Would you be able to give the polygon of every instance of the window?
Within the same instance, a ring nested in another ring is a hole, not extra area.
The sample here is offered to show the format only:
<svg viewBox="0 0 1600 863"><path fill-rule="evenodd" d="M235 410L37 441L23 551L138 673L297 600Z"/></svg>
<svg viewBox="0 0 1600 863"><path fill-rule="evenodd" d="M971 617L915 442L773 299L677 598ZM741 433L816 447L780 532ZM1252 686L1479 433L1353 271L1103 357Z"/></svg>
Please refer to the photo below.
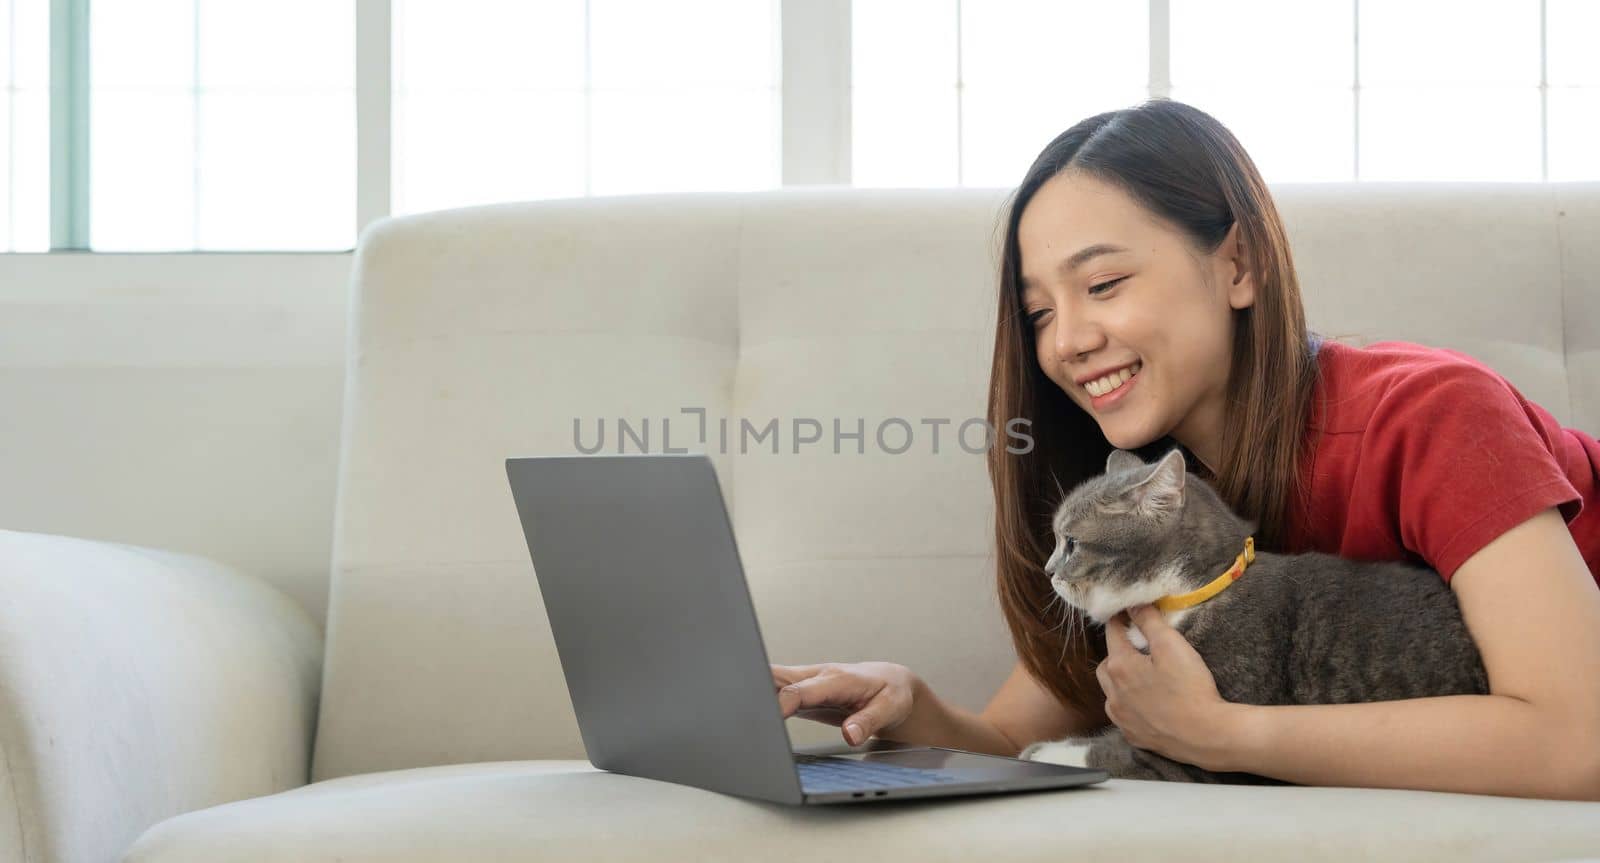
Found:
<svg viewBox="0 0 1600 863"><path fill-rule="evenodd" d="M49 0L0 0L0 251L45 251L49 246L49 35Z"/></svg>
<svg viewBox="0 0 1600 863"><path fill-rule="evenodd" d="M348 249L354 240L354 0L275 0L271 3L246 3L235 0L94 0L90 8L90 244L94 250L284 249Z"/></svg>
<svg viewBox="0 0 1600 863"><path fill-rule="evenodd" d="M1158 0L1124 3L1046 0L853 0L853 178L857 185L1015 185L1034 157L1056 134L1095 113L1166 95L1212 113L1236 135L1269 182L1376 180L1517 181L1600 179L1600 55L1591 47L1600 28L1600 3L1593 0L1490 0L1469 4L1440 0Z"/></svg>
<svg viewBox="0 0 1600 863"><path fill-rule="evenodd" d="M1540 20L1538 0L1490 0L1467 7L1438 0L1389 0L1360 5L1360 68L1361 90L1360 175L1367 180L1481 180L1536 181L1541 178L1540 57Z"/></svg>
<svg viewBox="0 0 1600 863"><path fill-rule="evenodd" d="M1354 12L1352 0L1299 0L1293 3L1233 0L1223 4L1173 0L1171 4L1170 97L1206 110L1231 130L1269 181L1349 181L1355 170Z"/></svg>
<svg viewBox="0 0 1600 863"><path fill-rule="evenodd" d="M1138 103L1147 93L1149 31L1146 4L1040 0L853 0L852 52L853 183L860 186L1015 185L1040 149L1074 122L1098 112Z"/></svg>
<svg viewBox="0 0 1600 863"><path fill-rule="evenodd" d="M1600 35L1600 4L1591 0L1547 0L1548 164L1548 180L1600 180L1600 54L1595 47L1596 37Z"/></svg>
<svg viewBox="0 0 1600 863"><path fill-rule="evenodd" d="M801 181L866 186L1014 186L1040 150L1074 122L1155 96L1177 98L1212 113L1235 133L1269 181L1600 181L1600 0L1295 0L853 0L839 4L784 0L364 0L358 29L356 0L0 0L0 252L85 247L103 251L341 250L353 247L359 224L387 215L494 202L603 195L754 190Z"/></svg>
<svg viewBox="0 0 1600 863"><path fill-rule="evenodd" d="M1066 2L1059 0L1010 0L999 2L960 3L962 183L970 185L1015 186L1042 147L1073 122L1100 112L1135 104L1146 97L1149 62L1148 12L1146 3ZM1025 27L1013 26L1019 16L1030 23Z"/></svg>
<svg viewBox="0 0 1600 863"><path fill-rule="evenodd" d="M537 3L508 0L394 0L393 211L410 212L487 202L575 196L771 188L779 185L779 13L777 0L553 0Z"/></svg>

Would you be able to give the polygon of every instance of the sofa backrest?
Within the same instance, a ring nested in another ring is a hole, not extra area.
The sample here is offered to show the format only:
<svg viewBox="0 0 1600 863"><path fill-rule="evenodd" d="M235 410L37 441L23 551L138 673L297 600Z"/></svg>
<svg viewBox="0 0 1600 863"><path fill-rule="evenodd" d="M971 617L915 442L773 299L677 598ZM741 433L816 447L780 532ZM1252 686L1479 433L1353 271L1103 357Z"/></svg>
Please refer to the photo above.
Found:
<svg viewBox="0 0 1600 863"><path fill-rule="evenodd" d="M617 452L620 419L654 452L686 447L710 453L725 492L770 661L791 664L882 659L908 664L949 701L980 710L1015 661L995 597L990 496L979 427L968 427L970 453L955 438L963 422L984 417L995 302L997 253L1009 189L876 190L825 187L760 192L575 199L488 206L386 219L365 231L356 254L324 687L314 767L315 778L439 763L531 758L583 758L584 752L503 467L507 456L576 453L605 427L605 452ZM1487 362L1567 425L1600 429L1600 184L1360 184L1275 185L1314 330L1355 343L1396 337L1465 351ZM792 718L795 743L836 739L836 729ZM775 419L778 452L761 432Z"/></svg>

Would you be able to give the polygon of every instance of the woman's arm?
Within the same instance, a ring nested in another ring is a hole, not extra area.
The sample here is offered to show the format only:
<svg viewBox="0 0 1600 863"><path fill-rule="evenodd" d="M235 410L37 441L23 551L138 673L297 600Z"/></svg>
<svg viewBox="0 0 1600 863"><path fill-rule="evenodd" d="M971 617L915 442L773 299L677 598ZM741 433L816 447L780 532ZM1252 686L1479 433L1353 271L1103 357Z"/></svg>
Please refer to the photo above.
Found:
<svg viewBox="0 0 1600 863"><path fill-rule="evenodd" d="M1304 784L1388 787L1540 797L1600 800L1600 594L1557 510L1548 509L1501 535L1463 563L1450 581L1488 672L1491 694L1338 705L1264 706L1230 704L1219 697L1207 670L1202 681L1193 665L1205 666L1196 652L1155 612L1140 610L1134 620L1152 644L1150 657L1118 648L1102 667L1101 682L1107 686L1107 712L1134 744L1213 770L1241 770Z"/></svg>
<svg viewBox="0 0 1600 863"><path fill-rule="evenodd" d="M1585 754L1565 750L1560 739L1546 730L1548 716L1539 707L1507 695L1462 695L1354 704L1269 706L1240 705L1239 737L1210 769L1241 770L1304 784L1404 788L1533 797L1600 800L1600 772L1587 765Z"/></svg>

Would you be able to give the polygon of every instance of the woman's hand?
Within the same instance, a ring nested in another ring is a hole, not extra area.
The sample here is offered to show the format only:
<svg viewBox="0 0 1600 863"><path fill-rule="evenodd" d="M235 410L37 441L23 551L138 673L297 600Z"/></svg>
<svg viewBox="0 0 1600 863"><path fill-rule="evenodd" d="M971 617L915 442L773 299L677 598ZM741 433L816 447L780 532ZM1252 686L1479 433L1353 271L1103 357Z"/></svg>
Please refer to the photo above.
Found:
<svg viewBox="0 0 1600 863"><path fill-rule="evenodd" d="M1241 707L1223 700L1202 657L1156 608L1144 604L1126 612L1149 643L1149 655L1140 652L1129 640L1126 614L1115 615L1106 625L1107 658L1098 665L1095 673L1106 696L1105 713L1133 746L1151 750L1172 759L1212 770L1226 770L1226 733Z"/></svg>
<svg viewBox="0 0 1600 863"><path fill-rule="evenodd" d="M863 743L872 735L893 729L912 714L917 678L907 667L895 663L870 661L851 663L826 663L793 666L772 664L771 669L782 716L786 718L793 715L843 728L845 741L853 746Z"/></svg>

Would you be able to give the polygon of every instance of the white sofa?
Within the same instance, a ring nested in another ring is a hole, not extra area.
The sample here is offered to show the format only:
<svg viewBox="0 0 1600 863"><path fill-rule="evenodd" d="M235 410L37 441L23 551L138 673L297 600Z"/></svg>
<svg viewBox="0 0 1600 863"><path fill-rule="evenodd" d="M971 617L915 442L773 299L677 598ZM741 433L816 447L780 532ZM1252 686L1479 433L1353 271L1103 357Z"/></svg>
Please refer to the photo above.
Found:
<svg viewBox="0 0 1600 863"><path fill-rule="evenodd" d="M1116 780L1082 790L844 807L793 808L593 770L585 756L504 473L506 456L575 452L574 423L650 422L652 452L669 417L679 447L702 407L710 423L779 420L780 452L707 446L720 473L771 662L886 659L910 665L949 701L980 710L1015 661L993 594L990 499L982 457L952 445L951 430L983 412L994 311L995 255L1007 190L865 190L825 187L752 193L580 199L480 207L383 220L364 233L356 256L326 649L305 614L249 577L196 557L62 537L0 532L0 861L281 861L844 858L872 860L1321 860L1380 859L1555 860L1600 853L1600 804L1375 789L1218 787ZM1377 184L1275 185L1316 331L1359 341L1396 337L1464 350L1488 362L1566 424L1600 432L1600 184ZM913 447L898 456L879 446L872 431L891 416L917 428ZM789 719L797 747L840 742L837 728ZM863 418L866 454L832 448L832 419L850 431ZM823 442L790 451L795 417L822 422ZM936 455L921 418L951 419Z"/></svg>

